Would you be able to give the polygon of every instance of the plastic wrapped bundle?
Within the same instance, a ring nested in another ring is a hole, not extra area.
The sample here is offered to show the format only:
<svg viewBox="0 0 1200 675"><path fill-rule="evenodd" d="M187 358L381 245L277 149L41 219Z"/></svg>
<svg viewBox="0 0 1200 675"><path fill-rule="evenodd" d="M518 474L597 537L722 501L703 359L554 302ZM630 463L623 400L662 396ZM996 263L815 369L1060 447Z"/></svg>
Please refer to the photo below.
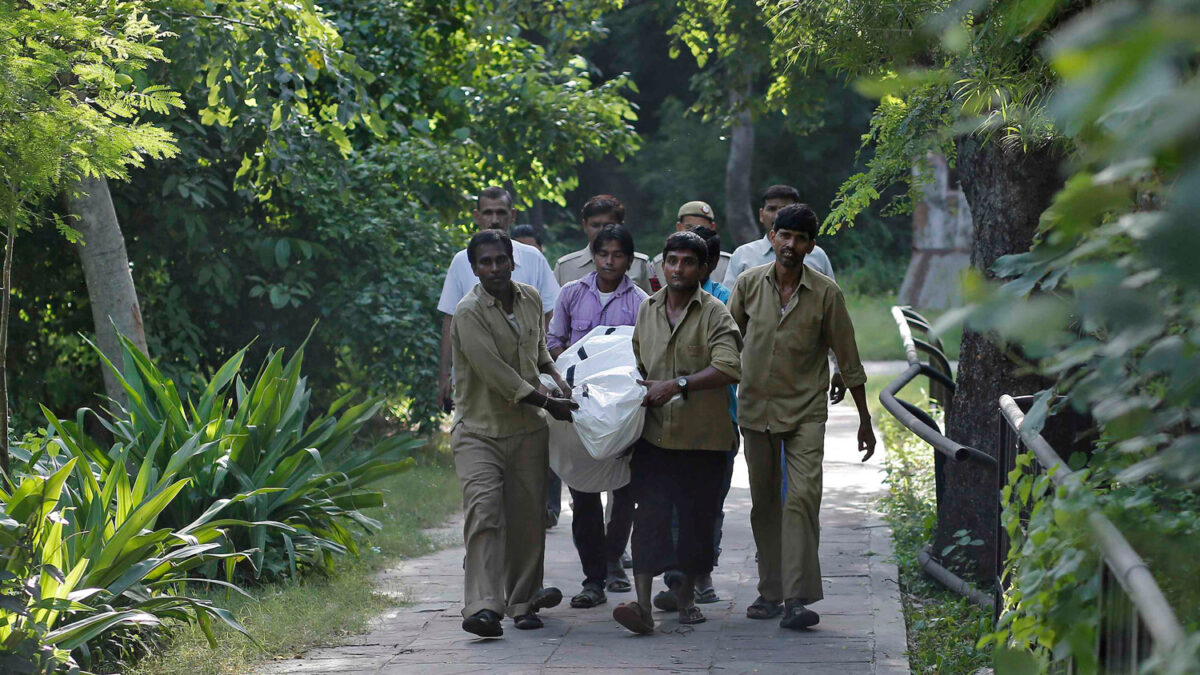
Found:
<svg viewBox="0 0 1200 675"><path fill-rule="evenodd" d="M550 465L558 476L576 490L595 492L620 488L629 482L628 451L641 434L646 413L641 404L647 390L636 382L640 377L633 353L631 341L633 326L612 327L599 326L558 357L556 365L573 389L573 397L580 407L574 414L574 424L551 422ZM543 375L545 385L553 389L553 382Z"/></svg>

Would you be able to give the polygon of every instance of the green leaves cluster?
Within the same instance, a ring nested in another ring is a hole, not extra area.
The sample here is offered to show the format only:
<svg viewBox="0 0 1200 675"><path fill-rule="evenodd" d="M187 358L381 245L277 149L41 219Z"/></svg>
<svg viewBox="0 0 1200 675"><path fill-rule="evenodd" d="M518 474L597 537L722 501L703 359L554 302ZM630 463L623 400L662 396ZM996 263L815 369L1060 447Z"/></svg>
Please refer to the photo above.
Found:
<svg viewBox="0 0 1200 675"><path fill-rule="evenodd" d="M1194 542L1200 527L1200 500L1195 493L1182 493L1163 481L1124 483L1117 478L1132 461L1104 442L1090 458L1072 457L1070 464L1078 469L1056 487L1051 472L1033 471L1036 461L1031 453L1019 455L1002 494L1002 522L1011 543L1003 574L1008 586L997 629L980 639L980 646L995 646L998 673L1003 662L1014 665L1003 672L1023 672L1016 664L1034 663L1043 670L1053 662L1073 662L1078 673L1098 672L1095 647L1101 627L1098 609L1101 599L1099 544L1089 523L1089 515L1098 512L1110 517L1148 565L1176 614L1193 638L1172 651L1160 650L1153 661L1144 665L1144 672L1182 673L1194 671L1200 661L1194 636L1200 626L1195 583L1200 550ZM1120 617L1110 613L1110 617L1119 625Z"/></svg>
<svg viewBox="0 0 1200 675"><path fill-rule="evenodd" d="M0 5L0 181L0 209L16 222L27 220L37 200L54 193L84 175L127 177L129 168L143 166L145 158L173 157L177 151L172 134L144 119L145 112L163 114L182 105L179 95L167 87L147 81L143 75L148 65L165 60L161 45L167 34L146 15L148 2L129 1L97 3L86 0L28 1Z"/></svg>
<svg viewBox="0 0 1200 675"><path fill-rule="evenodd" d="M71 420L61 420L44 409L47 425L13 453L20 462L11 489L0 485L0 660L15 672L116 662L134 656L149 632L170 621L196 623L215 647L214 620L245 632L225 609L188 593L190 582L238 590L235 581L295 576L305 571L333 571L338 555L358 553L353 527L379 528L361 509L382 506L384 498L370 484L412 468L410 454L421 442L399 436L367 444L358 439L364 424L381 409L379 400L352 405L345 396L326 415L313 415L308 407L311 393L301 372L302 352L289 359L275 351L251 380L242 378L243 351L221 367L196 396L181 393L131 342L122 338L123 370L118 373L129 402L99 416L84 408ZM83 428L92 415L115 439L107 449L93 440Z"/></svg>
<svg viewBox="0 0 1200 675"><path fill-rule="evenodd" d="M844 3L831 0L765 0L761 3L771 18L777 52L788 55L785 62L799 72L825 68L855 80L862 93L881 99L869 131L862 138L866 170L851 177L844 185L823 227L830 232L849 222L893 184L908 185L909 191L890 202L892 210L907 211L925 176L912 168L928 151L954 156L953 136L971 133L1016 151L1061 142L1064 134L1053 125L1045 108L1056 76L1037 47L1054 26L1080 11L1086 2L1047 0L1043 2L953 3L946 0L895 0L867 3ZM783 83L792 75L780 68L777 77Z"/></svg>
<svg viewBox="0 0 1200 675"><path fill-rule="evenodd" d="M272 352L252 380L241 376L245 349L221 366L195 398L179 394L174 383L128 341L122 338L123 371L117 374L128 396L128 405L96 418L153 482L176 473L190 478L179 499L163 510L162 524L190 534L191 524L218 511L225 513L229 549L249 552L254 569L242 571L248 577L296 575L302 569L334 570L336 555L359 552L351 528L355 524L368 529L378 529L378 522L364 516L359 509L383 505L382 493L367 486L413 467L409 453L423 442L401 435L373 443L355 442L364 424L379 412L383 402L376 400L350 405L351 393L337 399L323 415L310 412L311 391L302 372L303 350L285 360L282 350ZM47 413L55 435L49 438L111 471L115 460L86 435L80 424L61 423Z"/></svg>

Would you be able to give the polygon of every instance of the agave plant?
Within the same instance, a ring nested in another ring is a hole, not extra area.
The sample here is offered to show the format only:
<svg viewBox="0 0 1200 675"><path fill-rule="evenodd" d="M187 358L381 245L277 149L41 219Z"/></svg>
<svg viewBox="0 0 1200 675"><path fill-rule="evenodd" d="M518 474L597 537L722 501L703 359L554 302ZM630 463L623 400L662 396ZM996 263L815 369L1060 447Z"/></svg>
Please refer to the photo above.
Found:
<svg viewBox="0 0 1200 675"><path fill-rule="evenodd" d="M301 372L303 348L285 360L282 350L272 351L248 385L239 374L246 350L241 350L219 368L196 398L180 395L174 383L126 339L122 338L123 370L99 354L123 385L128 401L125 405L115 403L97 419L114 435L122 459L102 450L82 431L83 410L74 423L63 423L44 411L63 444L103 468L124 461L141 467L137 481L159 486L176 475L190 479L163 511L159 523L184 532L214 504L223 504L224 517L234 522L226 530L233 551L252 551L252 575L296 574L300 567L333 568L336 554L358 553L352 525L375 530L380 524L362 514L361 509L383 505L382 493L367 486L412 467L411 451L423 441L399 436L372 443L355 442L360 429L383 407L379 399L351 406L349 396L336 400L324 414L313 414L310 407L311 392Z"/></svg>
<svg viewBox="0 0 1200 675"><path fill-rule="evenodd" d="M216 508L190 524L187 532L157 527L157 519L188 483L188 479L166 481L154 488L141 479L131 482L122 462L114 462L98 476L85 459L77 455L60 463L49 443L32 453L28 468L56 467L49 471L21 476L10 492L0 488L0 548L3 566L0 578L8 589L0 606L0 646L6 654L0 656L5 672L51 672L60 667L74 668L72 653L85 663L90 663L94 647L119 632L157 626L167 619L197 623L215 648L211 625L215 619L246 633L229 612L184 593L188 570L223 559L231 565L246 554L221 552L222 525Z"/></svg>

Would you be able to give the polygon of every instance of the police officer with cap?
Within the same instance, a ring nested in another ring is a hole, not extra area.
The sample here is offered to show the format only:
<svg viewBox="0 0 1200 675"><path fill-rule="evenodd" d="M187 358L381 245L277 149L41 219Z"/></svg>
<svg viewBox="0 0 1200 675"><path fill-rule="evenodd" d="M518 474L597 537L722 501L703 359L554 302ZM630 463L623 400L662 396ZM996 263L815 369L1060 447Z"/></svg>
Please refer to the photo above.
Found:
<svg viewBox="0 0 1200 675"><path fill-rule="evenodd" d="M713 209L708 203L701 201L690 201L680 207L677 214L676 231L683 232L697 226L705 226L715 231L718 230ZM662 255L660 252L651 262L649 282L652 290L656 291L663 287L665 280L662 271ZM721 258L711 277L718 280L723 279L730 262L730 253L721 250Z"/></svg>

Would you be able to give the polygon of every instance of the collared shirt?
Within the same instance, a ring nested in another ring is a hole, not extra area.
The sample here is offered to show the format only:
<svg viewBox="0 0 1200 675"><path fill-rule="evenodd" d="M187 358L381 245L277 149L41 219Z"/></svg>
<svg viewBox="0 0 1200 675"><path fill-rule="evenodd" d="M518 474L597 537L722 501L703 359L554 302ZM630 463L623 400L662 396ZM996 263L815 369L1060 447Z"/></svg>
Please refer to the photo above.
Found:
<svg viewBox="0 0 1200 675"><path fill-rule="evenodd" d="M564 286L570 282L578 280L595 271L594 258L589 246L583 249L560 257L554 266L554 276L560 286ZM641 253L635 252L633 261L627 275L637 286L648 294L652 292L649 280L650 274L650 262L648 257Z"/></svg>
<svg viewBox="0 0 1200 675"><path fill-rule="evenodd" d="M579 280L570 282L564 286L559 296L546 338L548 349L569 347L597 326L630 326L635 324L639 307L648 296L643 290L634 285L628 276L624 276L607 304L603 304L596 283L596 273L592 272Z"/></svg>
<svg viewBox="0 0 1200 675"><path fill-rule="evenodd" d="M732 255L727 271L723 279L723 285L732 288L738 277L750 268L769 263L775 261L775 252L767 236L761 239L752 241L737 248ZM805 256L804 264L820 272L831 279L835 278L832 266L827 255L819 245L814 245L813 251Z"/></svg>
<svg viewBox="0 0 1200 675"><path fill-rule="evenodd" d="M651 262L649 283L652 289L650 292L655 292L665 286L665 278L662 265L663 256L660 252ZM718 280L724 279L731 261L731 254L725 251L720 251L721 258L716 268L711 274L711 278Z"/></svg>
<svg viewBox="0 0 1200 675"><path fill-rule="evenodd" d="M804 265L800 282L785 308L781 304L774 263L753 268L741 275L732 292L729 308L745 339L742 361L743 377L738 396L739 425L752 430L782 432L794 430L802 423L826 421L828 414L825 392L829 382L829 372L826 354L831 348L840 363L845 385L849 388L866 383L866 375L859 357L852 324L841 291L831 279Z"/></svg>
<svg viewBox="0 0 1200 675"><path fill-rule="evenodd" d="M730 289L722 284L714 281L711 277L701 285L702 289L715 297L723 303L727 305L731 293Z"/></svg>
<svg viewBox="0 0 1200 675"><path fill-rule="evenodd" d="M540 295L545 314L553 310L559 291L559 285L556 281L547 261L540 251L536 248L517 241L512 241L515 267L512 276L513 281L533 286ZM455 254L446 275L437 309L444 314L453 315L459 302L471 291L478 281L474 274L465 249Z"/></svg>
<svg viewBox="0 0 1200 675"><path fill-rule="evenodd" d="M673 329L667 319L666 306L668 289L664 288L645 301L639 310L632 339L634 352L639 369L647 380L672 380L702 371L710 365L737 380L741 377L740 359L741 337L728 311L720 301L698 287ZM670 449L728 451L734 439L729 416L729 388L723 386L715 389L689 392L686 399L680 398L660 407L647 409L642 438L657 446Z"/></svg>
<svg viewBox="0 0 1200 675"><path fill-rule="evenodd" d="M545 428L547 423L539 409L518 402L537 389L540 367L553 362L545 346L542 301L533 286L513 282L514 292L513 312L516 328L509 320L500 301L477 284L457 306L451 328L454 364L454 425L462 424L466 431L488 437L501 438Z"/></svg>

